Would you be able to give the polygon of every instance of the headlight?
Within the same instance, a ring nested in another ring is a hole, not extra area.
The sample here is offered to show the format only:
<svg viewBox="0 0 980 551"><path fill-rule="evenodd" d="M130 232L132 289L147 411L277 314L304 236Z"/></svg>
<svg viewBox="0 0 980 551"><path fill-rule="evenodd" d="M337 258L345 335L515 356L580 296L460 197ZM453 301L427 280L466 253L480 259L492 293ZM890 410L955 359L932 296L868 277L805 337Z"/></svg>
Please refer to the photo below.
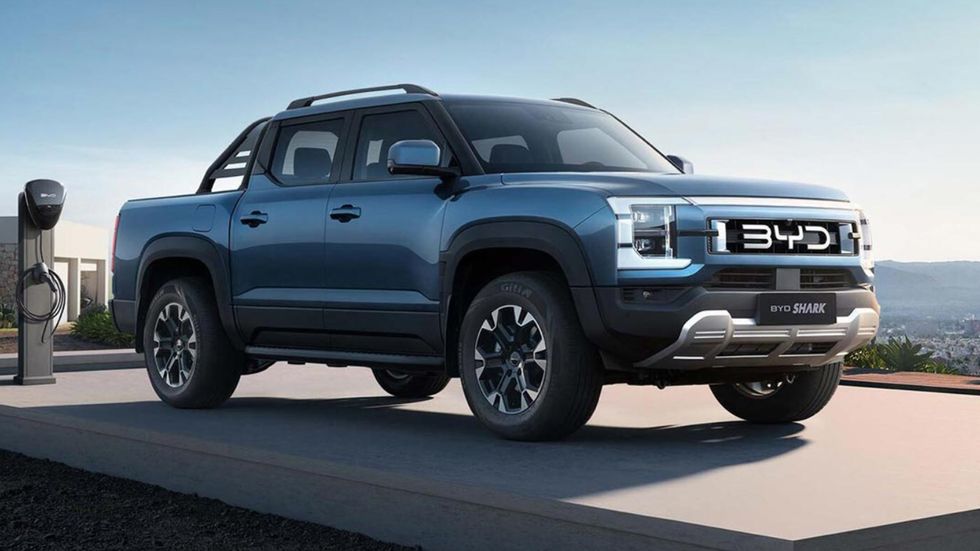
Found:
<svg viewBox="0 0 980 551"><path fill-rule="evenodd" d="M873 254L872 235L870 224L867 215L860 210L858 211L861 236L859 243L860 251L859 250L861 264L864 269L871 272L875 266Z"/></svg>
<svg viewBox="0 0 980 551"><path fill-rule="evenodd" d="M692 262L688 259L678 258L676 219L676 204L688 204L685 200L678 198L615 197L607 199L617 219L617 265L619 269L677 269L686 267Z"/></svg>
<svg viewBox="0 0 980 551"><path fill-rule="evenodd" d="M631 216L633 224L632 237L633 247L640 256L651 258L675 258L674 243L676 238L675 209L674 205L631 205Z"/></svg>

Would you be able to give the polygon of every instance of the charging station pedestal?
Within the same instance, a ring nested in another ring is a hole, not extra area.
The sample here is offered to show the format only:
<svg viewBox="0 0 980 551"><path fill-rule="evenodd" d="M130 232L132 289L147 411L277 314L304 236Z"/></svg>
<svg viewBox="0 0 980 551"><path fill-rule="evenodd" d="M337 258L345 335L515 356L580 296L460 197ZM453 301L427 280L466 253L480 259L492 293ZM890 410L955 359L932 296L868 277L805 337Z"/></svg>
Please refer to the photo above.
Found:
<svg viewBox="0 0 980 551"><path fill-rule="evenodd" d="M24 318L23 312L18 309L18 356L17 373L14 378L15 384L26 385L48 384L55 383L53 372L53 329L44 324L30 323ZM35 226L28 211L25 197L23 193L18 197L18 278L41 260L37 252L43 246L42 257L54 264L54 230L40 230ZM46 284L33 284L25 287L23 298L32 310L48 311L52 306L52 295Z"/></svg>

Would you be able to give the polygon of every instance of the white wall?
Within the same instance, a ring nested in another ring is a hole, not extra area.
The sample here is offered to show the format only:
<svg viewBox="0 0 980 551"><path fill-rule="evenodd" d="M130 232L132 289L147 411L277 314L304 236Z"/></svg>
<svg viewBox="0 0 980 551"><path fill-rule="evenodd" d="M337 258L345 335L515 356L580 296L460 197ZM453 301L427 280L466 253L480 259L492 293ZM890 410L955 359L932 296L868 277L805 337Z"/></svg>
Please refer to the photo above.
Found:
<svg viewBox="0 0 980 551"><path fill-rule="evenodd" d="M76 223L62 219L55 228L55 256L67 258L69 257L96 260L107 260L109 253L111 235L108 229L95 226ZM17 243L17 218L13 216L0 217L0 243Z"/></svg>

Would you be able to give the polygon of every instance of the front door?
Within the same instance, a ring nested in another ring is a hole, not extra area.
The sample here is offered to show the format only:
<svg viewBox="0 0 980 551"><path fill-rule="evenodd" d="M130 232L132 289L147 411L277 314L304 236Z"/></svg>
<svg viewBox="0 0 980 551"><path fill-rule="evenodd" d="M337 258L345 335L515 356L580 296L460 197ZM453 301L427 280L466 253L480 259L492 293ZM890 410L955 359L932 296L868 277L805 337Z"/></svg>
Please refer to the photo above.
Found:
<svg viewBox="0 0 980 551"><path fill-rule="evenodd" d="M445 187L439 178L393 175L387 171L387 151L394 142L410 139L430 139L443 149L443 163L448 164L451 157L441 134L426 110L421 105L409 104L361 111L355 115L351 154L344 168L344 176L331 195L325 236L326 283L331 295L324 313L324 323L333 343L342 343L345 350L416 355L440 355L441 335L439 324L439 252L441 227L448 199L444 193Z"/></svg>
<svg viewBox="0 0 980 551"><path fill-rule="evenodd" d="M334 114L326 118L283 122L279 127L269 168L266 174L252 176L232 218L231 239L231 268L233 301L239 328L250 345L326 348L322 319L323 294L325 289L323 243L329 196L337 182L347 117Z"/></svg>

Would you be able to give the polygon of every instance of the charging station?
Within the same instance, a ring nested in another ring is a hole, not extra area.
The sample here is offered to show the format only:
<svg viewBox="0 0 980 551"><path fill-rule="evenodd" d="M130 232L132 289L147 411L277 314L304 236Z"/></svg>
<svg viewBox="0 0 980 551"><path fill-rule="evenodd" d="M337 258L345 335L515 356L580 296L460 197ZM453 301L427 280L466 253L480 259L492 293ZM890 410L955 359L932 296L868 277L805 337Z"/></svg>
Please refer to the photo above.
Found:
<svg viewBox="0 0 980 551"><path fill-rule="evenodd" d="M65 287L57 273L50 269L47 263L54 263L54 228L60 217L65 197L65 190L61 184L52 180L32 180L25 185L25 190L18 197L18 279L17 292L18 314L18 353L17 372L13 382L22 385L50 384L55 382L53 371L53 338L65 307L66 299Z"/></svg>

